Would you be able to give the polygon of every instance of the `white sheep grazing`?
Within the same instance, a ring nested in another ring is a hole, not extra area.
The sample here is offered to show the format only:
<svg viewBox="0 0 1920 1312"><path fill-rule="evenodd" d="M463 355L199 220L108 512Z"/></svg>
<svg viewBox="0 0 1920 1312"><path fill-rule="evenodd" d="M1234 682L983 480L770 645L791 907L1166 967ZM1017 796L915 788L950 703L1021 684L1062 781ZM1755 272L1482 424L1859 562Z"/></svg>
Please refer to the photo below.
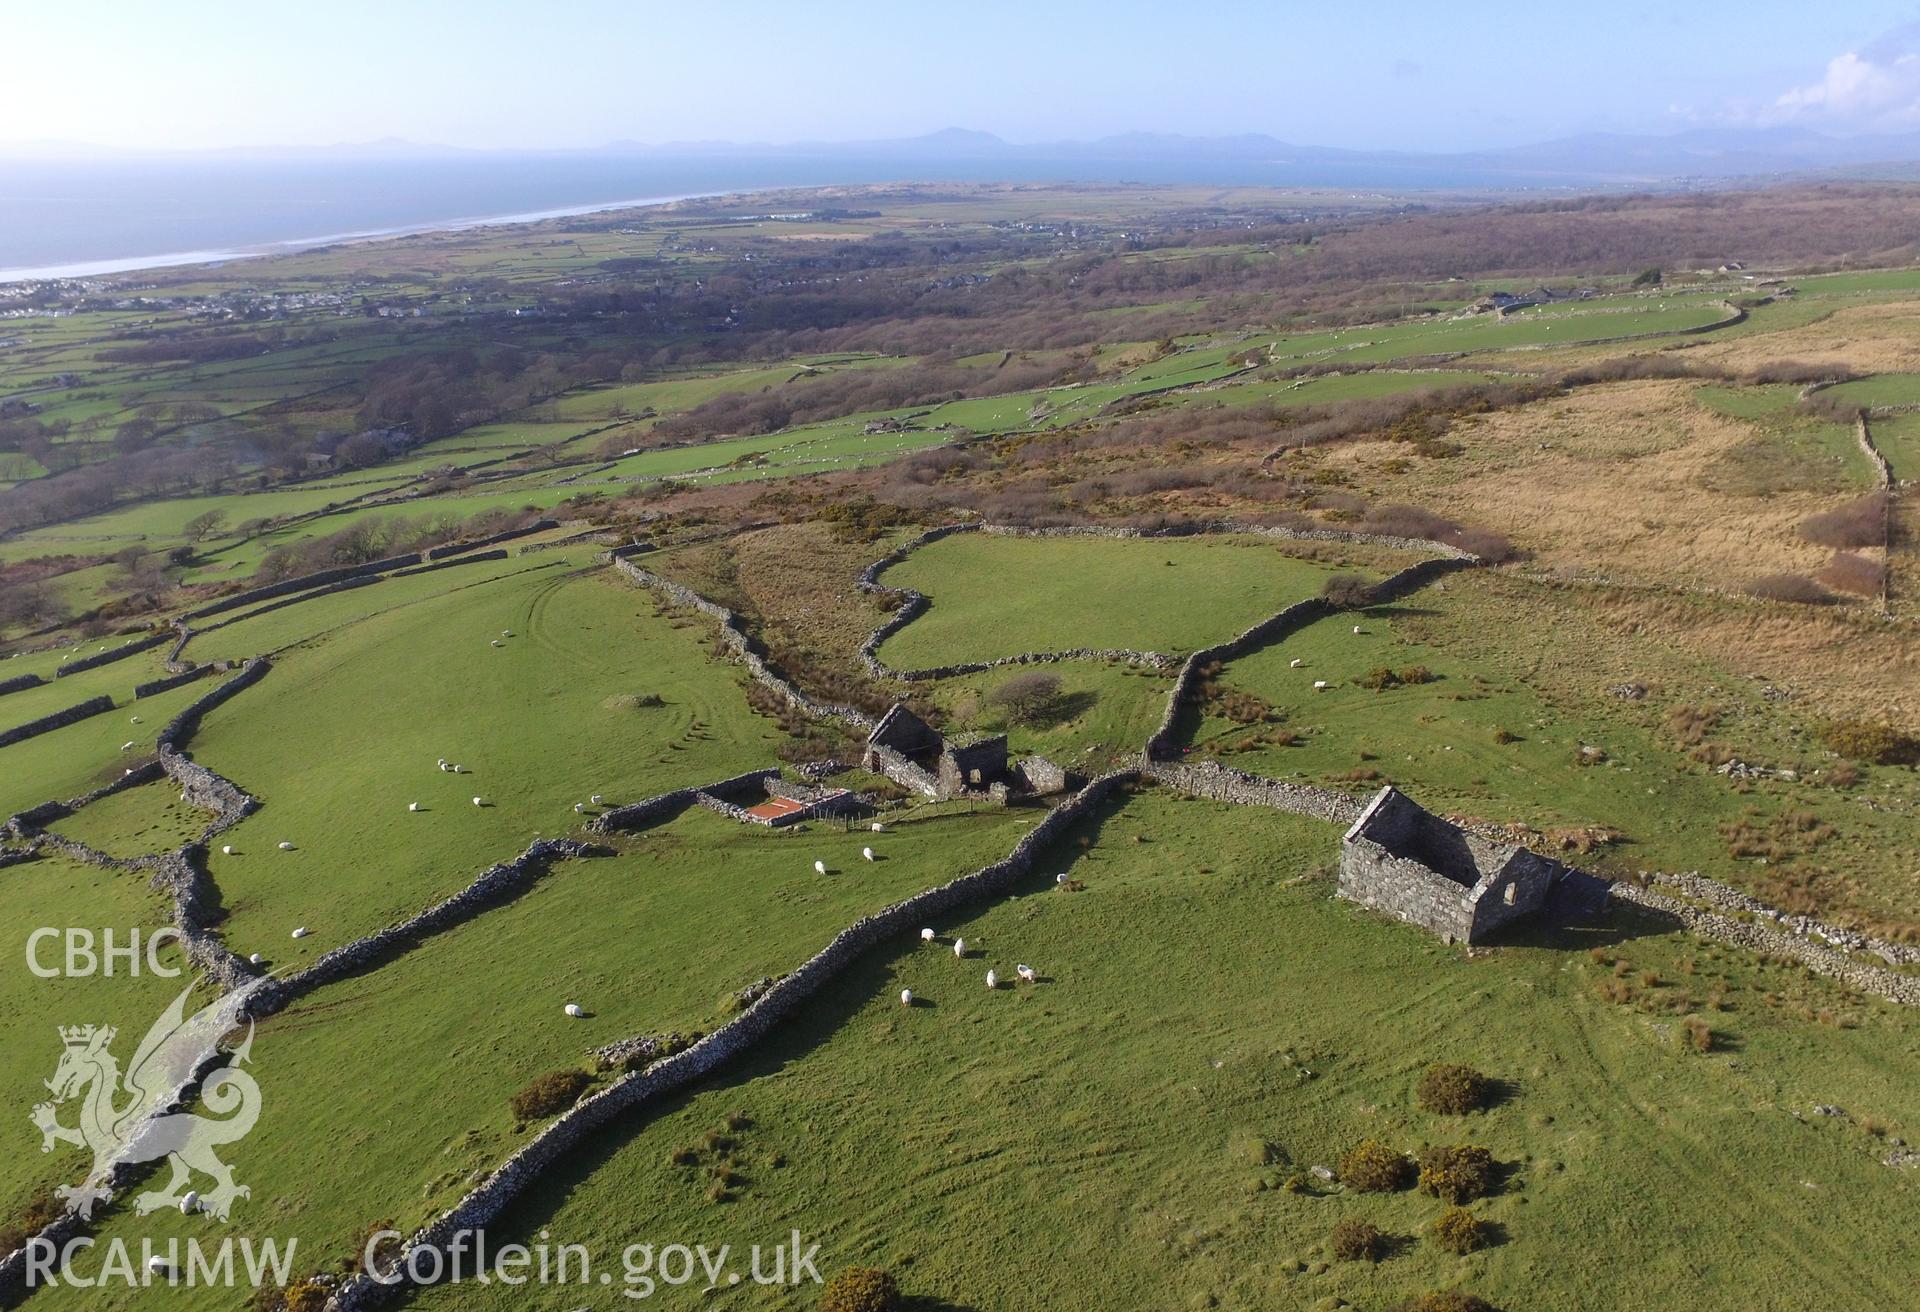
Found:
<svg viewBox="0 0 1920 1312"><path fill-rule="evenodd" d="M1321 691L1325 690L1330 686L1327 680L1316 680L1313 685L1314 691Z"/></svg>
<svg viewBox="0 0 1920 1312"><path fill-rule="evenodd" d="M197 1191L190 1190L179 1199L179 1210L184 1215L189 1215L198 1210L200 1197Z"/></svg>
<svg viewBox="0 0 1920 1312"><path fill-rule="evenodd" d="M583 814L586 808L584 803L575 803L573 809L576 814Z"/></svg>
<svg viewBox="0 0 1920 1312"><path fill-rule="evenodd" d="M1361 625L1354 625L1352 631L1356 635L1360 635L1363 631Z"/></svg>
<svg viewBox="0 0 1920 1312"><path fill-rule="evenodd" d="M449 764L446 758L438 758L437 763L440 769L443 770L447 769Z"/></svg>
<svg viewBox="0 0 1920 1312"><path fill-rule="evenodd" d="M235 850L233 846L229 844L227 845L223 845L221 849L223 855L233 855Z"/></svg>
<svg viewBox="0 0 1920 1312"><path fill-rule="evenodd" d="M931 928L923 928L920 933L923 943L932 943L936 936L935 931Z"/></svg>
<svg viewBox="0 0 1920 1312"><path fill-rule="evenodd" d="M290 936L295 939L301 939L310 935L311 931L308 927L302 926L294 929Z"/></svg>
<svg viewBox="0 0 1920 1312"><path fill-rule="evenodd" d="M136 744L132 741L129 741L123 744L121 750L125 751L133 749Z"/></svg>
<svg viewBox="0 0 1920 1312"><path fill-rule="evenodd" d="M1035 982L1036 974L1032 967L1024 964L1018 964L1016 968L1016 974L1020 981L1031 984Z"/></svg>
<svg viewBox="0 0 1920 1312"><path fill-rule="evenodd" d="M471 800L473 805L476 807L480 807L484 805L484 799L480 796L474 796Z"/></svg>
<svg viewBox="0 0 1920 1312"><path fill-rule="evenodd" d="M1293 658L1290 664L1290 668L1300 668L1303 664L1303 660L1300 658Z"/></svg>
<svg viewBox="0 0 1920 1312"><path fill-rule="evenodd" d="M465 772L465 768L462 764L454 763L451 768L451 773L460 774Z"/></svg>
<svg viewBox="0 0 1920 1312"><path fill-rule="evenodd" d="M877 821L872 823L870 827L871 832L880 833L886 832L886 826L882 823Z"/></svg>
<svg viewBox="0 0 1920 1312"><path fill-rule="evenodd" d="M446 761L442 760L439 764L439 769L443 772L452 772L453 767Z"/></svg>
<svg viewBox="0 0 1920 1312"><path fill-rule="evenodd" d="M1056 885L1061 886L1065 886L1069 881L1069 875L1063 872L1056 875Z"/></svg>
<svg viewBox="0 0 1920 1312"><path fill-rule="evenodd" d="M290 851L294 849L294 844L289 841L282 841L277 844L279 850L286 851Z"/></svg>
<svg viewBox="0 0 1920 1312"><path fill-rule="evenodd" d="M914 998L910 989L903 989L900 994L900 1001L902 1005L910 1007Z"/></svg>
<svg viewBox="0 0 1920 1312"><path fill-rule="evenodd" d="M491 641L491 646L495 648L500 648L504 645L500 640L496 639Z"/></svg>
<svg viewBox="0 0 1920 1312"><path fill-rule="evenodd" d="M134 724L138 724L142 723L142 717L135 715L130 718L130 723Z"/></svg>
<svg viewBox="0 0 1920 1312"><path fill-rule="evenodd" d="M249 964L258 965L262 964L263 958L261 954L257 953L249 954Z"/></svg>
<svg viewBox="0 0 1920 1312"><path fill-rule="evenodd" d="M992 969L989 969L986 976L986 987L990 990L997 989L998 985L997 973Z"/></svg>
<svg viewBox="0 0 1920 1312"><path fill-rule="evenodd" d="M597 793L592 795L589 800L591 805L596 806L600 806L604 804L604 795Z"/></svg>
<svg viewBox="0 0 1920 1312"><path fill-rule="evenodd" d="M965 957L966 947L964 938L957 937L954 941L953 950L956 957L961 958Z"/></svg>
<svg viewBox="0 0 1920 1312"><path fill-rule="evenodd" d="M148 1257L146 1267L150 1274L163 1274L171 1277L173 1270L171 1263L166 1259L156 1254Z"/></svg>
<svg viewBox="0 0 1920 1312"><path fill-rule="evenodd" d="M816 860L813 864L813 868L817 874L825 875L827 872L827 867L824 861L820 860Z"/></svg>
<svg viewBox="0 0 1920 1312"><path fill-rule="evenodd" d="M580 1018L584 1016L584 1011L582 1007L575 1003L570 1002L564 1005L564 1011L567 1016L573 1018Z"/></svg>
<svg viewBox="0 0 1920 1312"><path fill-rule="evenodd" d="M501 631L503 637L507 638L511 638L514 636L512 630L509 629Z"/></svg>
<svg viewBox="0 0 1920 1312"><path fill-rule="evenodd" d="M877 859L874 851L871 847L863 847L862 852L863 859L869 862L873 862Z"/></svg>
<svg viewBox="0 0 1920 1312"><path fill-rule="evenodd" d="M417 812L420 810L420 806L418 802L410 802L408 808L409 812Z"/></svg>

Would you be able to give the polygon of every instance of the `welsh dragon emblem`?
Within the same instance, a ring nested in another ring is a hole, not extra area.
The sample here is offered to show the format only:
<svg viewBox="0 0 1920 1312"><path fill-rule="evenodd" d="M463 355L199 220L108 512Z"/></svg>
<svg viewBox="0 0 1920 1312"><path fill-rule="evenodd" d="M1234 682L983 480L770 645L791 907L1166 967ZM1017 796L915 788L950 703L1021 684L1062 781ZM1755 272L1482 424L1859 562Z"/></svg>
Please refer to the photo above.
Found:
<svg viewBox="0 0 1920 1312"><path fill-rule="evenodd" d="M228 995L191 1016L185 1015L191 984L178 995L138 1045L124 1074L111 1049L117 1029L92 1025L58 1028L65 1049L52 1078L44 1082L52 1097L34 1108L31 1121L42 1132L42 1153L63 1142L92 1151L94 1160L85 1181L56 1190L69 1212L89 1219L93 1205L109 1198L113 1167L168 1160L172 1172L164 1188L138 1194L134 1210L141 1215L169 1206L200 1210L226 1221L235 1200L251 1194L214 1150L241 1140L259 1119L260 1091L253 1077L239 1067L250 1059L253 1025L247 1019L245 1039L234 1048L222 1048L222 1039L234 1032L248 988ZM197 1104L213 1115L167 1110L181 1087L205 1062L223 1053L230 1058L201 1079ZM58 1107L79 1099L78 1124L71 1128L58 1122ZM214 1184L205 1194L182 1193L197 1171Z"/></svg>

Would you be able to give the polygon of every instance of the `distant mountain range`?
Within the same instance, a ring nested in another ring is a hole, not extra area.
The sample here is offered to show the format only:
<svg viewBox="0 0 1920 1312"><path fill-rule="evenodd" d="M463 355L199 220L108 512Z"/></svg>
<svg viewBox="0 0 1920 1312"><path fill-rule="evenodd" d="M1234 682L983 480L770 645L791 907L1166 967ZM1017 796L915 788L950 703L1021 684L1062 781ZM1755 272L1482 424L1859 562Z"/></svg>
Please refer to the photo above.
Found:
<svg viewBox="0 0 1920 1312"><path fill-rule="evenodd" d="M1463 152L1363 150L1297 144L1259 133L1202 137L1132 131L1091 140L1016 144L988 132L954 128L909 138L832 142L753 143L693 141L650 144L626 139L584 149L490 151L416 143L394 138L365 143L281 148L254 147L199 151L140 152L64 142L0 144L0 159L128 160L137 159L368 161L449 158L476 160L490 156L678 160L706 159L916 161L980 165L983 178L994 162L1090 165L1172 165L1185 161L1328 169L1389 180L1400 172L1442 172L1509 178L1518 186L1539 177L1645 184L1807 176L1904 176L1920 174L1920 133L1837 137L1798 127L1697 129L1669 135L1590 133L1529 145Z"/></svg>

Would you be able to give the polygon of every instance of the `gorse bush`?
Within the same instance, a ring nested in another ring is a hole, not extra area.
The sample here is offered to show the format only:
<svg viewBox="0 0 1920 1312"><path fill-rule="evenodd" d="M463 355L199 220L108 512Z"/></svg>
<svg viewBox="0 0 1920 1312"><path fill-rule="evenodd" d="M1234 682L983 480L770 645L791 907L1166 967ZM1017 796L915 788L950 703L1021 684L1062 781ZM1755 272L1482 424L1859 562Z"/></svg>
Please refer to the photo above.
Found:
<svg viewBox="0 0 1920 1312"><path fill-rule="evenodd" d="M1323 584L1320 596L1323 600L1340 609L1360 609L1372 604L1376 589L1372 583L1360 575L1348 573L1337 573L1328 577Z"/></svg>
<svg viewBox="0 0 1920 1312"><path fill-rule="evenodd" d="M1335 1225L1330 1236L1330 1250L1336 1259L1344 1261L1378 1261L1385 1254L1386 1244L1385 1236L1373 1225L1357 1218L1345 1218Z"/></svg>
<svg viewBox="0 0 1920 1312"><path fill-rule="evenodd" d="M1878 596L1886 586L1887 574L1885 566L1878 562L1855 554L1840 552L1817 575L1818 581L1835 590L1866 596Z"/></svg>
<svg viewBox="0 0 1920 1312"><path fill-rule="evenodd" d="M546 1073L510 1098L510 1107L516 1118L525 1121L556 1115L572 1106L593 1080L584 1070L567 1069Z"/></svg>
<svg viewBox="0 0 1920 1312"><path fill-rule="evenodd" d="M852 1267L843 1271L827 1282L819 1306L819 1312L898 1312L902 1305L902 1298L896 1281L889 1272L872 1268Z"/></svg>
<svg viewBox="0 0 1920 1312"><path fill-rule="evenodd" d="M1434 1064L1424 1072L1416 1087L1416 1099L1425 1110L1442 1114L1461 1115L1484 1108L1490 1100L1494 1089L1493 1081L1471 1067L1460 1064Z"/></svg>
<svg viewBox="0 0 1920 1312"><path fill-rule="evenodd" d="M1432 1232L1435 1243L1445 1251L1455 1254L1464 1254L1482 1247L1486 1242L1485 1227L1464 1207L1453 1206L1445 1209L1433 1223Z"/></svg>
<svg viewBox="0 0 1920 1312"><path fill-rule="evenodd" d="M1488 1149L1476 1146L1424 1148L1420 1154L1418 1183L1421 1191L1457 1205L1488 1194L1494 1183L1494 1162Z"/></svg>
<svg viewBox="0 0 1920 1312"><path fill-rule="evenodd" d="M1885 765L1914 764L1920 761L1920 739L1885 723L1869 721L1840 721L1829 724L1822 732L1821 737L1825 747L1837 754L1859 762Z"/></svg>
<svg viewBox="0 0 1920 1312"><path fill-rule="evenodd" d="M1404 1188L1414 1176L1414 1165L1406 1155L1374 1139L1364 1139L1340 1158L1338 1166L1339 1179L1351 1189L1362 1192L1386 1192Z"/></svg>

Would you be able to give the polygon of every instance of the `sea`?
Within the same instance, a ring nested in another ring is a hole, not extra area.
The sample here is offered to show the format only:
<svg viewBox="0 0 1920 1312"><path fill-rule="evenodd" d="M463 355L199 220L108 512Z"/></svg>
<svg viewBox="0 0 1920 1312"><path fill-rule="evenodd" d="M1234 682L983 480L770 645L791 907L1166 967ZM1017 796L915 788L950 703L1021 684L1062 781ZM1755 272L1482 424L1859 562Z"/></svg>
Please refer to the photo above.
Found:
<svg viewBox="0 0 1920 1312"><path fill-rule="evenodd" d="M91 276L157 267L231 260L344 241L537 219L685 198L774 188L898 182L1078 182L1351 188L1357 192L1512 189L1516 179L1455 168L1228 159L852 158L841 155L638 157L579 153L378 159L167 158L54 161L0 159L0 282ZM1523 180L1528 188L1567 186L1570 180L1534 176Z"/></svg>

